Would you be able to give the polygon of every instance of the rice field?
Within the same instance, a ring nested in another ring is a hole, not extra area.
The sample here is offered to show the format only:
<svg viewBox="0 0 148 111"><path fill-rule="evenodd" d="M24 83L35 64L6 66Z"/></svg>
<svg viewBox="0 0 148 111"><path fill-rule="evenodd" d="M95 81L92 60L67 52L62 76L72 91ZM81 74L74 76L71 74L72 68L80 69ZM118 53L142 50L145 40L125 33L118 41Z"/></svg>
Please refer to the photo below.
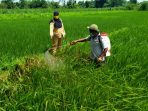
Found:
<svg viewBox="0 0 148 111"><path fill-rule="evenodd" d="M63 49L54 57L52 57L52 61L50 65L47 65L46 54L44 53L46 48L51 46L49 35L49 21L52 17L52 12L40 12L5 14L0 14L0 111L14 111L18 110L23 111L147 111L148 109L148 41L148 12L132 11L82 11L78 12L72 11L64 11L60 13L60 16L63 20L66 32L66 39L63 40ZM108 32L112 46L112 56L108 58L107 64L99 68L88 59L90 51L89 43L80 43L74 46L66 46L66 44L73 40L83 37L85 37L89 34L86 27L93 23L97 24L102 32Z"/></svg>

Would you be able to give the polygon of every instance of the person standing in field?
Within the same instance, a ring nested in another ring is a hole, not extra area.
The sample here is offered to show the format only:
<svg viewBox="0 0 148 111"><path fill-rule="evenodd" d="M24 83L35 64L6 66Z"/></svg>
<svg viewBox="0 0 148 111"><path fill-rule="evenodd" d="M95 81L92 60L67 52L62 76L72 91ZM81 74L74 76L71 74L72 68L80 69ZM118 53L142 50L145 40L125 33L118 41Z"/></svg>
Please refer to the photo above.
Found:
<svg viewBox="0 0 148 111"><path fill-rule="evenodd" d="M59 49L61 47L62 43L62 38L66 37L65 36L65 31L64 26L62 21L59 17L59 12L58 11L54 11L53 15L53 19L52 20L51 19L49 23L50 25L50 36L52 43L52 53L55 54L58 48Z"/></svg>
<svg viewBox="0 0 148 111"><path fill-rule="evenodd" d="M97 25L95 24L93 24L91 25L88 27L87 27L89 30L90 35L88 37L79 39L77 40L72 41L72 42L69 44L74 45L79 42L83 42L90 41L91 52L91 56L90 57L93 61L97 63L101 63L105 62L105 60L106 56L110 56L111 55L110 51L111 47L110 40L107 34L108 33L101 33L101 35Z"/></svg>

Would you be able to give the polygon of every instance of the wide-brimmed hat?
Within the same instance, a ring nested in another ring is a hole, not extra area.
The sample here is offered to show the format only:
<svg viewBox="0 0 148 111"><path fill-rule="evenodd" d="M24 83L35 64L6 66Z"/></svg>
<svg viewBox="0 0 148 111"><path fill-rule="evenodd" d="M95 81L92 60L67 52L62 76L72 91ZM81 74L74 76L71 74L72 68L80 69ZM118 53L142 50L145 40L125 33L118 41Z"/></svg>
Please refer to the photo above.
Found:
<svg viewBox="0 0 148 111"><path fill-rule="evenodd" d="M99 32L98 26L95 24L92 24L86 28Z"/></svg>

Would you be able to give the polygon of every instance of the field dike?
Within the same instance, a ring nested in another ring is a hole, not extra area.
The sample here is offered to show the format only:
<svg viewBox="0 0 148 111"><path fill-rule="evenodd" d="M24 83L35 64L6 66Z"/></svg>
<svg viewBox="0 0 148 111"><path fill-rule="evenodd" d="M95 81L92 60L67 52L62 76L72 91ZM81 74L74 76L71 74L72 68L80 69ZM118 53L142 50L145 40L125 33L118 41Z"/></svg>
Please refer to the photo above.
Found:
<svg viewBox="0 0 148 111"><path fill-rule="evenodd" d="M9 80L7 79L11 76L12 78L12 75L17 78L21 78L21 76L25 74L29 74L30 73L32 69L38 69L45 68L50 71L56 71L60 70L64 68L64 63L61 59L54 56L47 51L44 54L36 55L29 56L18 59L14 61L13 60L13 65L9 66L5 66L0 69L0 81L4 81Z"/></svg>

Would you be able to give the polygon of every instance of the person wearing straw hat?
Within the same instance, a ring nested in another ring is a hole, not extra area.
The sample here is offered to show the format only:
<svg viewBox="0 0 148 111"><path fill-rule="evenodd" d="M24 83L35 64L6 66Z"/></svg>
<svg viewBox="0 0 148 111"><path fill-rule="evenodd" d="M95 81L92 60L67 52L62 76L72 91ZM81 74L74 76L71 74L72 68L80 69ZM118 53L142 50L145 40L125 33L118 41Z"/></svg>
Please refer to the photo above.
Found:
<svg viewBox="0 0 148 111"><path fill-rule="evenodd" d="M57 50L57 49L61 47L62 43L62 38L66 37L65 36L65 31L64 26L62 21L59 17L59 12L58 11L54 11L53 14L53 18L54 19L50 20L49 25L50 23L50 37L52 41L52 50L53 48L52 53L55 54Z"/></svg>
<svg viewBox="0 0 148 111"><path fill-rule="evenodd" d="M83 42L90 41L91 53L91 54L90 58L97 63L100 63L105 62L105 58L106 56L110 56L110 50L111 46L110 41L106 33L101 33L100 35L100 31L97 25L95 24L90 25L89 27L87 27L89 30L90 35L88 37L79 39L77 40L72 41L72 42L69 44L74 45L79 42Z"/></svg>

